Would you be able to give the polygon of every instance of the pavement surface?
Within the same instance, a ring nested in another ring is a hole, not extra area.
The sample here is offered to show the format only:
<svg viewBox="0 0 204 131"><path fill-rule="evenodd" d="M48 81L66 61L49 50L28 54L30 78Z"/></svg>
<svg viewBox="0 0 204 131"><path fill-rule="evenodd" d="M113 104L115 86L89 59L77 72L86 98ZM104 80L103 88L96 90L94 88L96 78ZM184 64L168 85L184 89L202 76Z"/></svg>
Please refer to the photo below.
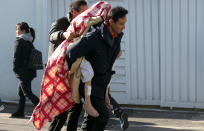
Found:
<svg viewBox="0 0 204 131"><path fill-rule="evenodd" d="M127 112L129 116L129 120L130 124L128 129L125 131L204 131L204 111L186 110L170 110L166 109L146 108L130 108L124 107L125 111ZM28 121L31 115L33 108L32 106L27 105L25 111L26 118L24 119L19 119L9 118L10 114L16 111L17 105L15 104L10 104L6 103L8 104L5 104L6 109L1 112L0 113L0 131L35 131L37 130L33 127L32 123L28 123ZM113 116L112 115L108 123L105 131L120 131L120 124L118 119ZM43 131L47 131L50 124L49 122L40 130ZM80 127L81 123L83 119L83 114L81 114L81 115L78 127ZM66 124L65 124L62 130L62 131L66 131Z"/></svg>

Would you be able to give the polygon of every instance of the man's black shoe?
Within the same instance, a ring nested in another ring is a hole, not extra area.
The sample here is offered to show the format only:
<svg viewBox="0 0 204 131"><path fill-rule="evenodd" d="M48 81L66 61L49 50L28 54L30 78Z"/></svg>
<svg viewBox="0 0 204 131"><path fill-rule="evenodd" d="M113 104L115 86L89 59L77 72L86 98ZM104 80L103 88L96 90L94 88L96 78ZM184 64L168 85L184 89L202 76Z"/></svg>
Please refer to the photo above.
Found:
<svg viewBox="0 0 204 131"><path fill-rule="evenodd" d="M10 117L11 118L25 118L25 117L24 113L23 113L15 112L17 113L13 113Z"/></svg>
<svg viewBox="0 0 204 131"><path fill-rule="evenodd" d="M121 128L121 129L126 130L128 127L129 126L128 117L127 113L122 112L121 116L119 117Z"/></svg>

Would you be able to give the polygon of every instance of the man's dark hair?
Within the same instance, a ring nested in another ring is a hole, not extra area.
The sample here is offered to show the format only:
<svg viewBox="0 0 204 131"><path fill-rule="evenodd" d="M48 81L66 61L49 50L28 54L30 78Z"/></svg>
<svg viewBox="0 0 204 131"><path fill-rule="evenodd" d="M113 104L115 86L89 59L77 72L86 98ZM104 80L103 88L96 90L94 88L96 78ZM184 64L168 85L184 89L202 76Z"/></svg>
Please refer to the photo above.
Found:
<svg viewBox="0 0 204 131"><path fill-rule="evenodd" d="M108 20L111 19L113 19L114 22L117 22L119 18L121 18L127 15L125 14L128 14L128 11L124 8L120 6L118 6L113 8L112 8L108 15Z"/></svg>
<svg viewBox="0 0 204 131"><path fill-rule="evenodd" d="M88 4L87 3L85 0L76 0L76 1L72 3L69 7L69 11L72 12L74 11L72 10L76 10L78 13L80 11L80 7Z"/></svg>

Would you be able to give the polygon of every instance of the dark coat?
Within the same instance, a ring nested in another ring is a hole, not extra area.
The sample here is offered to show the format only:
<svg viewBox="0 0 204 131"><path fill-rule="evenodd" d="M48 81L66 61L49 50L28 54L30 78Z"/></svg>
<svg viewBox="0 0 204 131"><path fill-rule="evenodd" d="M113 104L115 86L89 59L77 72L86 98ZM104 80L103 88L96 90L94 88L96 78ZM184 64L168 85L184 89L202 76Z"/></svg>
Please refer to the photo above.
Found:
<svg viewBox="0 0 204 131"><path fill-rule="evenodd" d="M13 66L13 70L17 78L24 79L34 79L32 78L36 77L36 70L30 69L28 69L27 65L29 60L31 49L35 48L34 47L32 43L23 39L24 38L17 38L17 39L14 44L14 51Z"/></svg>
<svg viewBox="0 0 204 131"><path fill-rule="evenodd" d="M90 62L94 72L94 76L92 80L92 95L100 98L104 99L106 88L109 83L111 79L111 75L112 67L116 59L118 54L120 51L120 47L121 39L123 35L123 33L119 34L115 39L113 39L109 32L107 27L102 23L95 27L92 27L91 31L86 34L83 38L74 43L70 45L66 53L67 61L68 61L68 65L70 68L77 58L84 56ZM82 84L81 83L80 90L80 91L83 96L83 90L84 92Z"/></svg>
<svg viewBox="0 0 204 131"><path fill-rule="evenodd" d="M68 17L64 17L60 18L54 22L52 24L49 34L49 42L50 40L48 55L48 59L54 51L59 45L60 44L64 41L64 37L63 39L62 34L66 31L70 24L70 19L69 21Z"/></svg>

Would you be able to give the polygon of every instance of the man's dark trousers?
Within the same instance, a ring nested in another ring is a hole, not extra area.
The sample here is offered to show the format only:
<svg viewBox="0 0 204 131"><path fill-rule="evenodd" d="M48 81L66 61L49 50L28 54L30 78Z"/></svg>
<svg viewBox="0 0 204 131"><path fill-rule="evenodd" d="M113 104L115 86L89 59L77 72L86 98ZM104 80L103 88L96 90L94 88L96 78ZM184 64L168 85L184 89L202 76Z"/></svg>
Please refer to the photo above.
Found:
<svg viewBox="0 0 204 131"><path fill-rule="evenodd" d="M49 128L49 131L60 131L65 123L67 119L67 115L68 116L67 131L77 131L78 120L82 109L82 103L78 104L75 104L70 110L66 111L59 115L55 117L51 124ZM68 115L69 113L69 117Z"/></svg>
<svg viewBox="0 0 204 131"><path fill-rule="evenodd" d="M92 96L91 95L91 100L92 104L94 107L98 112L100 114L99 117L95 118L96 117L92 117L86 113L85 112L84 119L84 120L82 124L81 131L104 131L104 130L109 118L109 109L106 107L104 99L99 98Z"/></svg>

